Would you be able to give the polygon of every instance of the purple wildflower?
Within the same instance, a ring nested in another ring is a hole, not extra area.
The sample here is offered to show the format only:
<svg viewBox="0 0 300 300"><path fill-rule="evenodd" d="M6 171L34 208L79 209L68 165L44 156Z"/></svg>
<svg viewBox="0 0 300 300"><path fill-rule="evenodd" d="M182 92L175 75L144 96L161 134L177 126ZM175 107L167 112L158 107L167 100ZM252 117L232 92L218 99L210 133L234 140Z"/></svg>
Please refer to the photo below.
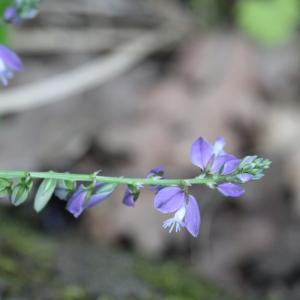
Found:
<svg viewBox="0 0 300 300"><path fill-rule="evenodd" d="M37 2L35 1L24 3L26 1L22 0L15 0L12 5L6 8L4 12L4 20L9 23L18 24L22 23L25 20L31 19L35 17L38 13L38 9Z"/></svg>
<svg viewBox="0 0 300 300"><path fill-rule="evenodd" d="M240 197L244 192L244 190L240 185L227 182L226 183L222 183L217 186L217 188L223 195L233 197Z"/></svg>
<svg viewBox="0 0 300 300"><path fill-rule="evenodd" d="M164 168L161 166L157 167L156 167L152 169L151 169L147 175L147 178L163 179L164 173ZM158 185L151 185L150 188L150 190L154 192L158 192L159 190L163 188L162 186Z"/></svg>
<svg viewBox="0 0 300 300"><path fill-rule="evenodd" d="M147 173L147 178L153 177L157 177L162 178L162 177L164 174L164 168L161 166L157 167L156 167L150 170L148 174Z"/></svg>
<svg viewBox="0 0 300 300"><path fill-rule="evenodd" d="M191 160L193 164L199 167L203 172L207 172L213 175L218 173L225 176L230 175L235 172L241 163L241 160L230 154L224 152L223 147L224 149L225 143L224 138L220 137L216 139L216 141L214 145L209 144L204 138L201 137L192 144L191 153ZM232 183L222 183L217 185L217 189L226 196L237 197L241 196L244 192L244 189L240 187L240 185ZM236 177L243 183L252 179L251 174L241 174ZM253 156L251 159L255 159Z"/></svg>
<svg viewBox="0 0 300 300"><path fill-rule="evenodd" d="M99 183L101 184L96 184L92 191L82 185L79 186L77 190L73 193L71 197L68 201L66 209L71 213L77 218L84 210L92 207L104 201L111 195L115 188L115 185L109 184L105 184Z"/></svg>
<svg viewBox="0 0 300 300"><path fill-rule="evenodd" d="M123 200L124 201L122 201L124 205L131 207L133 207L135 203L134 196L134 194L129 190L131 189L127 188L124 195Z"/></svg>
<svg viewBox="0 0 300 300"><path fill-rule="evenodd" d="M17 12L17 8L13 5L6 8L4 12L4 20L9 23L18 24L19 24L23 21L22 20L18 15Z"/></svg>
<svg viewBox="0 0 300 300"><path fill-rule="evenodd" d="M137 200L140 193L140 191L142 187L142 185L137 185L139 186L133 185L128 185L127 189L126 190L122 201L124 205L125 205L129 207L133 207L135 204L136 200Z"/></svg>
<svg viewBox="0 0 300 300"><path fill-rule="evenodd" d="M5 46L4 45L0 45L0 79L5 87L8 83L8 80L12 78L15 70L17 72L22 70L23 69L23 65L21 59L11 50Z"/></svg>
<svg viewBox="0 0 300 300"><path fill-rule="evenodd" d="M200 168L204 172L208 172L212 174L220 173L222 175L228 175L234 172L238 166L240 162L236 157L230 154L225 153L223 149L225 144L225 141L223 137L218 137L216 140L214 145L212 145L205 140L204 138L200 137L192 144L191 151L190 155L192 163Z"/></svg>
<svg viewBox="0 0 300 300"><path fill-rule="evenodd" d="M185 227L195 238L198 235L201 221L200 217L200 213L198 204L195 198L191 195L185 193L181 188L177 187L167 187L158 191L154 200L154 208L163 213L175 213L173 218L167 219L163 224L164 229L169 228L169 233L175 228L176 233L180 231L181 227Z"/></svg>

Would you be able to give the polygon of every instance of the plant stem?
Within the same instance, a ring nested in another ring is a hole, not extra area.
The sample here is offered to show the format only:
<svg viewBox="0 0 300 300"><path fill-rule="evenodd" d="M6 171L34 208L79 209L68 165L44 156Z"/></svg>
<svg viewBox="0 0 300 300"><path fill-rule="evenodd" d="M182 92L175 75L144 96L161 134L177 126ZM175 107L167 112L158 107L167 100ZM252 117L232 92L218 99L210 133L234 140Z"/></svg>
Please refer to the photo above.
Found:
<svg viewBox="0 0 300 300"><path fill-rule="evenodd" d="M170 179L148 178L135 178L119 177L99 176L95 174L85 174L63 173L55 172L51 171L47 172L38 172L16 171L8 171L0 170L0 178L5 178L10 179L17 178L21 178L29 176L33 179L55 179L59 180L80 181L84 181L88 182L95 181L106 183L118 184L131 185L154 185L169 186L178 185L180 186L197 185L199 184L211 186L219 182L223 182L234 181L234 178L226 176L216 175L212 176L210 175L206 176L202 176L194 178L184 179Z"/></svg>

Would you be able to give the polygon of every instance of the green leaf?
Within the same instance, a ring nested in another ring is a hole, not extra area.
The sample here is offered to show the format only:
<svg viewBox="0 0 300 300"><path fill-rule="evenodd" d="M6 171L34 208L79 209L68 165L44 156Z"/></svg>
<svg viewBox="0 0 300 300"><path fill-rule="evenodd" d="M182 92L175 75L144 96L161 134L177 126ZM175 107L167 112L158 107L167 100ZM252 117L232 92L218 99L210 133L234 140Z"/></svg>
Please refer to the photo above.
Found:
<svg viewBox="0 0 300 300"><path fill-rule="evenodd" d="M44 179L40 185L38 189L37 193L34 200L34 208L36 212L39 212L46 206L54 192L57 182L57 180L53 179Z"/></svg>
<svg viewBox="0 0 300 300"><path fill-rule="evenodd" d="M0 11L1 15L2 15L5 9L12 4L12 0L1 0L0 3Z"/></svg>
<svg viewBox="0 0 300 300"><path fill-rule="evenodd" d="M8 27L8 26L1 21L0 24L0 44L4 44L8 45L9 44ZM12 4L12 0L0 0L0 16L2 17L5 10L8 6Z"/></svg>

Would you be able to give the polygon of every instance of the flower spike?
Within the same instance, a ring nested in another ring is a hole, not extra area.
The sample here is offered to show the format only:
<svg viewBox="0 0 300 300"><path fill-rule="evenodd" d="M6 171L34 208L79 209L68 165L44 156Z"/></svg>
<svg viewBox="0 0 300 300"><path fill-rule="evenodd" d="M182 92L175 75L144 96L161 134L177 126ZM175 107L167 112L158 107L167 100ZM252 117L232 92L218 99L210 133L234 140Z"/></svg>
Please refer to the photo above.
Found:
<svg viewBox="0 0 300 300"><path fill-rule="evenodd" d="M264 176L264 172L271 164L270 160L257 157L256 155L248 156L240 159L224 151L225 141L222 137L217 138L213 145L200 136L192 145L190 154L192 163L200 169L200 174L194 178L178 179L164 179L164 169L160 167L152 168L146 178L111 177L101 176L97 173L87 174L58 173L53 171L45 172L0 171L0 197L10 197L12 205L19 206L26 201L32 188L34 179L43 179L35 199L34 209L38 212L45 208L53 193L56 197L67 202L66 209L77 218L86 210L108 199L118 185L123 185L127 186L123 199L123 204L133 208L143 186L149 186L155 193L153 205L156 210L164 214L174 214L163 222L162 226L170 232L178 232L184 227L194 237L198 236L201 224L201 216L198 201L189 191L195 185L204 185L217 190L226 197L240 197L245 191L242 184L251 181L258 180ZM0 47L0 68L2 59L7 57L11 68L19 66L19 61L12 56ZM90 184L83 185L84 181ZM1 48L3 52L1 57Z"/></svg>

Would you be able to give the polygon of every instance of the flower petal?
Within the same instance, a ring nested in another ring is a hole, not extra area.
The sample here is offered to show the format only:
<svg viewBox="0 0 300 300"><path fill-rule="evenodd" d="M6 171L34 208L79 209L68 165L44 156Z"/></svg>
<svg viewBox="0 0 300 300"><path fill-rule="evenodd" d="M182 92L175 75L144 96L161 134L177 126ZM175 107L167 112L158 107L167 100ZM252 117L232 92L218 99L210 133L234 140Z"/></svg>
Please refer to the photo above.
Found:
<svg viewBox="0 0 300 300"><path fill-rule="evenodd" d="M220 171L224 164L229 161L232 160L236 159L236 157L230 154L226 154L222 155L216 156L214 160L213 161L212 165L210 169L210 173L213 174L214 174Z"/></svg>
<svg viewBox="0 0 300 300"><path fill-rule="evenodd" d="M239 165L241 161L238 159L233 159L228 161L224 164L223 169L221 173L223 174L221 175L228 175L235 171L236 169Z"/></svg>
<svg viewBox="0 0 300 300"><path fill-rule="evenodd" d="M91 208L96 205L104 201L105 200L112 194L116 187L116 185L112 184L97 184L92 195L89 199L84 208Z"/></svg>
<svg viewBox="0 0 300 300"><path fill-rule="evenodd" d="M83 185L80 185L78 189L74 192L70 199L68 200L66 208L73 216L77 218L84 210L84 204L86 195L86 191L83 189Z"/></svg>
<svg viewBox="0 0 300 300"><path fill-rule="evenodd" d="M164 167L160 166L158 167L156 167L150 170L146 177L149 178L153 178L162 179L164 175ZM150 185L150 189L151 191L157 193L161 188L162 190L163 186L157 185Z"/></svg>
<svg viewBox="0 0 300 300"><path fill-rule="evenodd" d="M134 196L135 195L131 193L128 187L126 190L122 201L124 205L131 207L133 207L135 203Z"/></svg>
<svg viewBox="0 0 300 300"><path fill-rule="evenodd" d="M157 167L156 167L152 169L151 169L147 175L147 178L154 177L162 177L164 174L164 168L161 166Z"/></svg>
<svg viewBox="0 0 300 300"><path fill-rule="evenodd" d="M213 153L213 149L212 146L203 138L201 137L195 141L192 145L190 155L192 163L202 169L205 169Z"/></svg>
<svg viewBox="0 0 300 300"><path fill-rule="evenodd" d="M244 173L237 175L237 178L243 183L247 182L252 180L254 176L250 174Z"/></svg>
<svg viewBox="0 0 300 300"><path fill-rule="evenodd" d="M163 213L171 213L177 210L184 205L185 197L184 193L181 188L177 187L168 187L160 190L156 195L154 201L154 208L158 210Z"/></svg>
<svg viewBox="0 0 300 300"><path fill-rule="evenodd" d="M225 141L224 137L218 137L215 142L213 146L213 152L216 156L222 153L223 151L223 149L225 145Z"/></svg>
<svg viewBox="0 0 300 300"><path fill-rule="evenodd" d="M241 196L244 192L244 190L240 185L231 183L222 183L217 186L217 188L222 194L226 196L237 197Z"/></svg>
<svg viewBox="0 0 300 300"><path fill-rule="evenodd" d="M23 69L23 65L21 60L17 54L16 54L11 50L7 47L3 45L0 45L0 59L2 59L5 64L11 69L16 71L20 71Z"/></svg>
<svg viewBox="0 0 300 300"><path fill-rule="evenodd" d="M184 219L185 226L190 233L191 234L195 237L198 235L200 227L201 220L199 207L197 202L193 195L189 195L188 198L188 203L186 208L185 221Z"/></svg>

